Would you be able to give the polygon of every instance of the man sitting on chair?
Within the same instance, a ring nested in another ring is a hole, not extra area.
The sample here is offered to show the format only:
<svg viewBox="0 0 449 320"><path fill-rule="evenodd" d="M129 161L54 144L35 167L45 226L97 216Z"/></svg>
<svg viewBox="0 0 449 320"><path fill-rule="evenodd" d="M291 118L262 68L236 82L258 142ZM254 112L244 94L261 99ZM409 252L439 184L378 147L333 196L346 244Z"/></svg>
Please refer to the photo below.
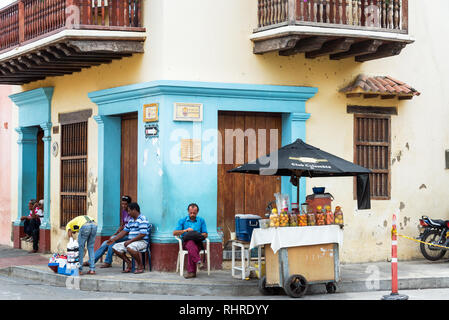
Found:
<svg viewBox="0 0 449 320"><path fill-rule="evenodd" d="M185 233L192 231L195 231L199 233L205 238L208 236L207 231L206 224L204 219L198 216L199 208L197 204L193 203L188 205L188 216L181 218L178 222L176 229L173 233L174 236L181 236L182 239ZM201 259L199 253L201 248L198 243L193 240L189 240L187 241L183 241L183 249L188 251L187 276L186 274L185 278L192 278L196 277L197 266L202 267Z"/></svg>
<svg viewBox="0 0 449 320"><path fill-rule="evenodd" d="M108 245L116 242L112 247L117 256L118 256L127 263L127 268L122 272L129 273L132 267L132 262L126 255L126 251L134 258L137 263L136 271L133 273L144 273L143 263L140 251L144 250L147 246L149 239L148 229L149 223L146 217L140 213L140 206L134 202L128 205L129 210L130 220L119 234L115 238L108 240ZM128 241L117 243L117 241L127 235L128 235Z"/></svg>

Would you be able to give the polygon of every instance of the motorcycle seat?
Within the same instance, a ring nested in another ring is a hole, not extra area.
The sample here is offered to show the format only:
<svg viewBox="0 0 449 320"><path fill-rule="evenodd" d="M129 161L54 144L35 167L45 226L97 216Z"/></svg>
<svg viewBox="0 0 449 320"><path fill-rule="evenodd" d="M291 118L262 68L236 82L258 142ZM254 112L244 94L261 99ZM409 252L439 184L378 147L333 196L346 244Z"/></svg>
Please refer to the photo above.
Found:
<svg viewBox="0 0 449 320"><path fill-rule="evenodd" d="M430 223L436 226L440 226L443 227L447 226L447 224L449 221L449 220L433 219L431 219L429 218Z"/></svg>

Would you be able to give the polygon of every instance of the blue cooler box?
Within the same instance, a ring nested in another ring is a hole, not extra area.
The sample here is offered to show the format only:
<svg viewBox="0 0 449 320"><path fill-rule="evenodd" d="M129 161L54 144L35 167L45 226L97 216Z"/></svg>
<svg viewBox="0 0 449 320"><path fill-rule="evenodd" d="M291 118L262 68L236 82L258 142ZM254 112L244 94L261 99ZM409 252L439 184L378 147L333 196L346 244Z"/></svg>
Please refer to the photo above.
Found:
<svg viewBox="0 0 449 320"><path fill-rule="evenodd" d="M254 228L259 228L260 226L259 220L262 219L260 216L252 214L236 214L235 217L235 226L236 236L237 240L243 241L250 242L252 234Z"/></svg>
<svg viewBox="0 0 449 320"><path fill-rule="evenodd" d="M65 275L66 273L66 265L65 265L62 267L58 266L57 273L60 274Z"/></svg>

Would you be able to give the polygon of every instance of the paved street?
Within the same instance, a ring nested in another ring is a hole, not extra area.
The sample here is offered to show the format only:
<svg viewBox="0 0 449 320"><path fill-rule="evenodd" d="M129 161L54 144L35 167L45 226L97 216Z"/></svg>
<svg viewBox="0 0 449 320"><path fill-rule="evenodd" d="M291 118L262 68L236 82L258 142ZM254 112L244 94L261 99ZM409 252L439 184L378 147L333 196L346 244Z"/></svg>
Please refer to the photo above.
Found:
<svg viewBox="0 0 449 320"><path fill-rule="evenodd" d="M241 296L237 297L223 296L190 296L168 295L136 294L104 292L85 291L52 286L39 282L3 276L0 276L0 300L104 300L206 300L263 300L267 301L274 300L295 300L285 295L271 296ZM300 300L319 300L323 301L332 300L378 300L384 295L389 294L389 292L383 291L369 291L371 292L330 294L307 295ZM409 300L449 300L449 289L426 289L424 290L405 290L399 293L409 295Z"/></svg>

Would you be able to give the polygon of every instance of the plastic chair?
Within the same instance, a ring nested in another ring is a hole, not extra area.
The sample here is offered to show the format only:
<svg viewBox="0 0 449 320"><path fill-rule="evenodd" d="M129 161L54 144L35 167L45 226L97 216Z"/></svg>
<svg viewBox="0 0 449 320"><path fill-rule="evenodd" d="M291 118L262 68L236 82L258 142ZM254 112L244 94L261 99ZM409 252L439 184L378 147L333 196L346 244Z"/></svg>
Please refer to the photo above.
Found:
<svg viewBox="0 0 449 320"><path fill-rule="evenodd" d="M146 261L148 257L148 265L150 273L151 271L151 252L150 248L151 242L151 235L153 227L153 224L149 223L148 229L148 233L149 239L148 239L146 248L140 251L142 256L143 267L144 271L146 267ZM132 264L131 272L135 272L135 260L132 256L131 258ZM125 270L125 261L123 261L122 268L122 270Z"/></svg>
<svg viewBox="0 0 449 320"><path fill-rule="evenodd" d="M187 255L188 251L183 249L182 242L181 238L179 236L175 236L175 237L178 241L179 245L179 250L177 260L176 273L179 270L181 276L183 275L185 255ZM200 255L206 255L207 263L208 275L210 275L210 240L207 238L205 239L206 243L206 249L200 251Z"/></svg>

